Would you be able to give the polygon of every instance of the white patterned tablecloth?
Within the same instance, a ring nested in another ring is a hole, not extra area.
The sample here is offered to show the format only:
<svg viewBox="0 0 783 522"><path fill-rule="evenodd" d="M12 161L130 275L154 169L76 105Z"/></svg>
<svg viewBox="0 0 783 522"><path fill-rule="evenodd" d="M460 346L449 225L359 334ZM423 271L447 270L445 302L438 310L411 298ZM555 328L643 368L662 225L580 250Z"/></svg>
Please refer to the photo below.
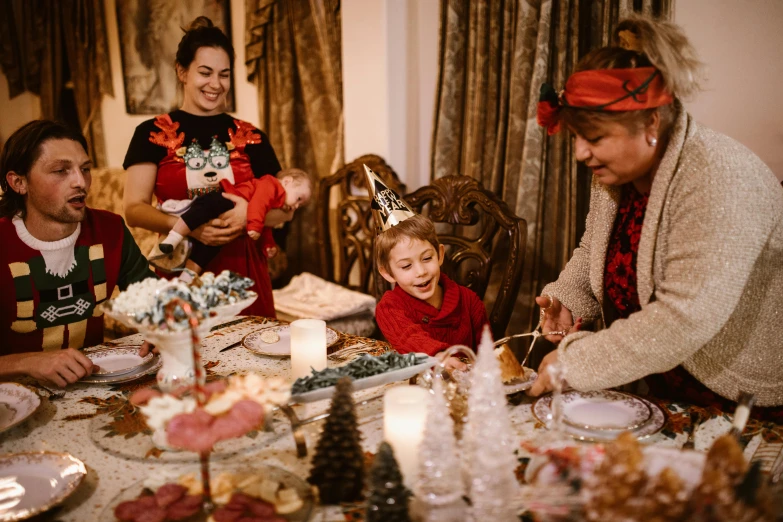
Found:
<svg viewBox="0 0 783 522"><path fill-rule="evenodd" d="M123 458L107 452L94 443L90 430L98 407L96 403L124 403L131 390L128 386L111 387L80 384L69 386L64 398L52 401L44 400L40 409L22 424L0 436L0 453L43 451L68 452L82 460L88 468L88 475L77 491L60 506L41 516L40 520L75 521L97 521L102 511L121 491L142 479L162 473L170 473L174 464L152 456L144 460ZM257 371L266 376L289 377L290 360L259 356L239 346L221 353L220 350L239 341L248 333L260 327L256 322L237 324L215 332L203 341L203 359L213 375L227 376L235 372ZM322 422L315 422L304 427L310 456L306 458L297 458L294 441L290 433L275 437L260 436L247 450L226 459L227 463L250 467L262 464L279 466L303 478L308 476L310 460ZM375 400L357 408L365 452L375 453L382 438L382 400ZM688 428L683 420L688 415L680 405L668 405L670 421L664 431L651 437L649 443L679 447L686 441ZM775 437L770 438L769 431L749 435L746 447L746 456L767 457L766 469L781 458L780 426L769 426L777 429ZM508 407L519 440L534 440L546 432L531 412L531 401L526 398L520 404ZM697 434L696 449L708 448L713 439L730 428L728 417L716 417L703 424ZM346 520L339 508L323 508L316 511L313 521ZM304 418L326 411L329 401L296 407L299 417ZM376 388L355 393L357 401L382 394L384 390ZM127 437L128 444L145 434L123 433L119 431L104 436ZM122 339L122 344L141 344L139 335ZM520 466L524 461L525 453L519 449Z"/></svg>

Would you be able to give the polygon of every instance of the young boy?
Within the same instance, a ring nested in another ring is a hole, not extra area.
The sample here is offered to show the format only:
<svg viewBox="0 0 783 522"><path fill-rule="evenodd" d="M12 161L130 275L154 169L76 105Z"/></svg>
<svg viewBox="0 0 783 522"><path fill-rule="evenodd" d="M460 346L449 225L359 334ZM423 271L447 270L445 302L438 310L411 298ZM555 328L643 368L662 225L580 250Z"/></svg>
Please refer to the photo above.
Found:
<svg viewBox="0 0 783 522"><path fill-rule="evenodd" d="M439 243L434 225L428 218L414 213L395 193L384 186L382 192L375 189L381 182L376 178L371 180L374 193L374 208L379 212L384 230L376 237L375 258L379 272L384 279L396 285L394 289L385 293L376 308L376 320L382 332L394 349L401 353L422 352L434 356L454 345L461 344L477 349L484 325L488 323L487 313L483 303L473 291L454 282L439 271L444 259L444 247ZM455 358L446 364L454 368L464 368L464 364ZM396 219L387 219L393 213L397 214ZM390 226L390 220L397 223Z"/></svg>
<svg viewBox="0 0 783 522"><path fill-rule="evenodd" d="M247 224L248 235L254 240L262 239L263 251L268 258L274 257L278 250L271 233L271 229L264 226L264 220L268 211L273 208L280 208L288 211L297 209L308 204L312 196L313 181L309 174L299 169L283 169L275 177L267 175L234 185L224 180L221 181L222 191L208 193L196 198L190 206L180 217L168 235L158 246L162 254L170 254L184 238L199 226L217 217L224 212L233 208L233 203L223 196L223 191L237 195L248 201ZM199 275L204 267L219 253L220 247L208 246L194 240L188 266Z"/></svg>

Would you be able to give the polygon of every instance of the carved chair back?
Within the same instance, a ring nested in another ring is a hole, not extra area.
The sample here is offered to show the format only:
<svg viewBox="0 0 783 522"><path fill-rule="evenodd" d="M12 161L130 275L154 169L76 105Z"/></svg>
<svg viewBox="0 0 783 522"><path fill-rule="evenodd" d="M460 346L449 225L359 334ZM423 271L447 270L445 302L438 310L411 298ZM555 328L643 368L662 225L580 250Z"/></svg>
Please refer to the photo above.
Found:
<svg viewBox="0 0 783 522"><path fill-rule="evenodd" d="M456 282L473 290L491 307L488 314L494 339L504 337L520 288L526 240L526 221L515 215L504 202L493 193L484 189L474 178L459 175L440 178L404 197L414 210L429 217L435 224L440 242L445 246L446 253L442 270Z"/></svg>

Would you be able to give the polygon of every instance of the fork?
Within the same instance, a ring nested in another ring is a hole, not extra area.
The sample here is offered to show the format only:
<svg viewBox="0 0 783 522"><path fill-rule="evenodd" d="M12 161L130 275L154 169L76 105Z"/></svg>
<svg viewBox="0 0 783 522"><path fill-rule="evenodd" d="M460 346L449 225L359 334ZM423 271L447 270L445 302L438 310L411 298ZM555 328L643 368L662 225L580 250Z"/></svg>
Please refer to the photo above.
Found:
<svg viewBox="0 0 783 522"><path fill-rule="evenodd" d="M41 390L47 392L49 401L60 399L64 397L66 392L65 390L61 390L56 392L44 386L39 383L34 384L34 386Z"/></svg>
<svg viewBox="0 0 783 522"><path fill-rule="evenodd" d="M701 414L695 411L691 411L690 415L691 423L691 430L686 441L683 446L683 449L695 449L695 441L696 433L700 426L701 422Z"/></svg>

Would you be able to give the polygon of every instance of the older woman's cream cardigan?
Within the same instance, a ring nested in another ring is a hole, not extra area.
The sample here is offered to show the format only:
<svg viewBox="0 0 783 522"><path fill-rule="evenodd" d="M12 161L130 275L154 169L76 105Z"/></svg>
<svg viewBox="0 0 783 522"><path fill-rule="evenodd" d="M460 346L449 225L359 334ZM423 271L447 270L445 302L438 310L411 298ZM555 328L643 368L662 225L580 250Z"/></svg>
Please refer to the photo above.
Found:
<svg viewBox="0 0 783 522"><path fill-rule="evenodd" d="M756 155L732 139L701 126L681 109L668 145L653 181L644 221L637 259L638 293L642 310L596 333L580 332L567 336L559 346L559 360L563 363L569 384L579 390L591 390L623 385L653 373L665 372L681 364L708 388L733 401L741 390L756 394L758 406L783 405L783 189L768 167ZM546 286L542 292L556 297L578 317L588 320L606 317L612 305L604 297L605 257L621 194L618 187L605 187L594 181L585 235L557 281Z"/></svg>

